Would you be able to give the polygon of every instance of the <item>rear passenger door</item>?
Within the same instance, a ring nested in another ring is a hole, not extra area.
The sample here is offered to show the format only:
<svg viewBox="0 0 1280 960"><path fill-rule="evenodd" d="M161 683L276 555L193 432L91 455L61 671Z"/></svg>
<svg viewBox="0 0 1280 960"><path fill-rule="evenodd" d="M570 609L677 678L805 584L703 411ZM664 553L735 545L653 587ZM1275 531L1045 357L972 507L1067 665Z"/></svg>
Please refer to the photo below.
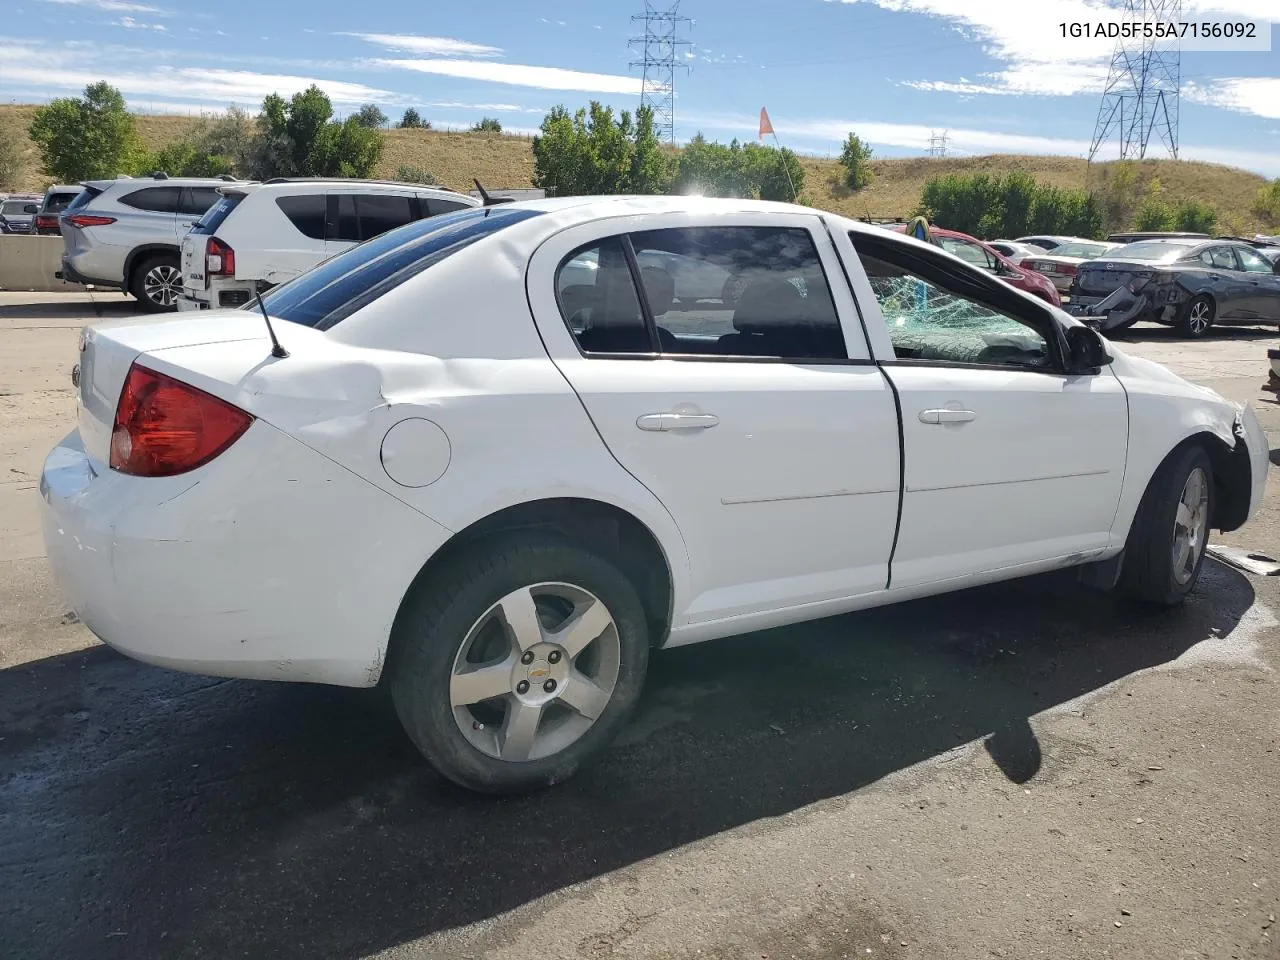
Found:
<svg viewBox="0 0 1280 960"><path fill-rule="evenodd" d="M132 245L148 241L170 242L177 246L188 228L179 231L178 226L181 204L182 188L175 186L148 186L122 195L117 202L124 206L140 212L144 216L130 216L124 221L132 229L127 237L121 237Z"/></svg>
<svg viewBox="0 0 1280 960"><path fill-rule="evenodd" d="M359 243L406 224L422 218L422 202L419 197L405 194L381 193L332 193L329 198L330 230L326 245L328 254L332 255Z"/></svg>
<svg viewBox="0 0 1280 960"><path fill-rule="evenodd" d="M547 351L575 390L613 457L662 501L680 527L692 562L690 602L674 612L677 627L740 618L808 603L830 613L850 598L884 589L897 514L900 473L897 417L892 392L870 358L847 285L824 228L816 215L742 214L700 220L691 214L652 214L591 223L559 233L536 250L527 273L530 302ZM682 300L679 280L660 265L671 259L739 280L726 291L703 290Z"/></svg>

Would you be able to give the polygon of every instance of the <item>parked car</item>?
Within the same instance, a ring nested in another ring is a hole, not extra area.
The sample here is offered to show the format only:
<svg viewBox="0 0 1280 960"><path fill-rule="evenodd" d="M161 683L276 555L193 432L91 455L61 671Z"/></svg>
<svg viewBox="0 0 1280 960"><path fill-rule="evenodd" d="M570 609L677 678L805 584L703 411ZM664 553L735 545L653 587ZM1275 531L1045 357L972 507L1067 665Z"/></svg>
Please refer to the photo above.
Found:
<svg viewBox="0 0 1280 960"><path fill-rule="evenodd" d="M1017 238L1014 242L1034 247L1044 251L1052 250L1059 246L1076 238L1067 236L1047 235L1035 235Z"/></svg>
<svg viewBox="0 0 1280 960"><path fill-rule="evenodd" d="M174 311L182 289L180 242L193 223L220 198L216 188L237 182L229 178L170 178L159 174L153 177L90 181L83 184L84 189L62 213L60 220L65 246L59 277L69 282L119 289L134 296L145 311Z"/></svg>
<svg viewBox="0 0 1280 960"><path fill-rule="evenodd" d="M1061 293L1067 293L1075 279L1078 267L1083 262L1105 256L1119 245L1088 240L1076 239L1064 243L1049 251L1040 251L1018 262L1022 268L1035 271L1048 278Z"/></svg>
<svg viewBox="0 0 1280 960"><path fill-rule="evenodd" d="M59 235L61 231L59 220L60 215L75 199L83 191L83 187L77 186L52 186L46 191L39 209L34 218L34 232L41 235Z"/></svg>
<svg viewBox="0 0 1280 960"><path fill-rule="evenodd" d="M443 775L481 792L522 790L563 781L618 733L637 702L651 651L1072 566L1084 581L1159 605L1176 605L1196 586L1210 529L1240 528L1263 502L1269 444L1253 413L1146 360L1133 360L1060 310L937 248L810 208L766 202L675 197L574 197L472 209L418 221L349 249L263 297L264 309L225 310L143 323L110 320L86 328L79 348L78 425L47 457L41 480L47 553L72 609L105 642L135 659L201 674L369 687L385 681L409 736ZM702 260L747 278L732 311L675 302L670 285L635 262L651 251ZM587 250L597 254L591 285L563 271Z"/></svg>
<svg viewBox="0 0 1280 960"><path fill-rule="evenodd" d="M1112 243L1121 244L1127 244L1145 240L1200 239L1212 239L1209 234L1192 232L1164 231L1139 231L1135 232L1109 234L1107 240Z"/></svg>
<svg viewBox="0 0 1280 960"><path fill-rule="evenodd" d="M1051 281L1032 270L1023 268L987 244L969 235L957 231L931 226L930 231L933 243L948 252L1020 289L1032 294L1055 306L1061 306L1061 297ZM895 228L893 232L906 233L907 226Z"/></svg>
<svg viewBox="0 0 1280 960"><path fill-rule="evenodd" d="M1104 259L1086 262L1079 267L1068 310L1105 330L1124 328L1144 319L1176 327L1184 337L1203 337L1214 324L1280 324L1280 268L1246 243L1184 239L1156 239L1136 242L1111 251Z"/></svg>
<svg viewBox="0 0 1280 960"><path fill-rule="evenodd" d="M13 195L0 202L0 234L28 234L32 232L32 224L39 207L40 197L34 195L28 196Z"/></svg>
<svg viewBox="0 0 1280 960"><path fill-rule="evenodd" d="M219 199L181 240L182 292L177 304L180 311L244 305L256 292L288 281L342 250L415 220L480 205L479 200L443 189L403 183L345 179L279 179L260 184L242 184L221 187Z"/></svg>
<svg viewBox="0 0 1280 960"><path fill-rule="evenodd" d="M1009 240L998 239L989 242L990 246L1003 255L1016 263L1043 250L1042 248Z"/></svg>
<svg viewBox="0 0 1280 960"><path fill-rule="evenodd" d="M1258 248L1258 253L1263 257L1273 264L1280 263L1280 246L1267 246Z"/></svg>

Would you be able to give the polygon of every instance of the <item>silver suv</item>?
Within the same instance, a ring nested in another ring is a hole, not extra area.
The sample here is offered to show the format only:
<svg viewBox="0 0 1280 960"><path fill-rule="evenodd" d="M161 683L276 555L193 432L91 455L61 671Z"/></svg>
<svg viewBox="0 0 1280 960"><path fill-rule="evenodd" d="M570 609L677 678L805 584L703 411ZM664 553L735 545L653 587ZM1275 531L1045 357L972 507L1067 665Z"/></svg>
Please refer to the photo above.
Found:
<svg viewBox="0 0 1280 960"><path fill-rule="evenodd" d="M174 311L182 286L179 264L181 239L202 214L220 199L217 187L243 182L229 178L172 178L159 174L145 178L127 178L84 182L84 190L59 218L65 245L59 277L69 282L116 288L133 295L145 310Z"/></svg>

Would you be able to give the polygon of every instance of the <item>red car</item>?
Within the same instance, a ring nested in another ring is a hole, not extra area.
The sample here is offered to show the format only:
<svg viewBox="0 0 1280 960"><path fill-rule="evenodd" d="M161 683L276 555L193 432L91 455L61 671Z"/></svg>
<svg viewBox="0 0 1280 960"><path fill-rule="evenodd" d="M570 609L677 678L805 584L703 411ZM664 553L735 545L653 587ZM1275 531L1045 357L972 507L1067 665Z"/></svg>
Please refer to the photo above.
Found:
<svg viewBox="0 0 1280 960"><path fill-rule="evenodd" d="M1040 298L1056 307L1061 307L1061 298L1053 282L1040 273L1021 267L989 245L967 234L936 227L930 227L932 242L944 250L974 265L991 273L1015 287ZM906 233L908 226L894 227L898 233Z"/></svg>

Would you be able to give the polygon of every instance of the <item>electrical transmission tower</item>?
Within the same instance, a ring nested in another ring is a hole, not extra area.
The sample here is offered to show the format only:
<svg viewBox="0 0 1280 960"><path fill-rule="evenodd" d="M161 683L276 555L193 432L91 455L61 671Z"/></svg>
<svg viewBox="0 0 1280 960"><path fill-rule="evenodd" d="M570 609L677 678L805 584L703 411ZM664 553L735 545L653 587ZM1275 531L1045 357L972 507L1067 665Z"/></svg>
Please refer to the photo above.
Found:
<svg viewBox="0 0 1280 960"><path fill-rule="evenodd" d="M650 108L653 114L655 132L659 140L674 142L674 82L677 69L687 69L682 53L691 43L680 38L680 30L692 20L679 14L680 0L669 0L665 4L654 0L645 0L645 12L631 18L633 24L643 23L643 35L631 38L630 45L642 58L631 62L631 68L640 67L642 71L641 106Z"/></svg>
<svg viewBox="0 0 1280 960"><path fill-rule="evenodd" d="M930 157L945 157L947 154L947 149L948 133L945 131L940 135L932 131L929 140L929 147L928 152Z"/></svg>
<svg viewBox="0 0 1280 960"><path fill-rule="evenodd" d="M1137 37L1131 40L1119 39L1114 52L1098 115L1089 155L1091 162L1104 143L1118 139L1121 159L1145 158L1153 132L1176 160L1179 152L1179 113L1180 53L1177 39ZM1181 22L1182 0L1125 0L1125 18L1150 22Z"/></svg>

